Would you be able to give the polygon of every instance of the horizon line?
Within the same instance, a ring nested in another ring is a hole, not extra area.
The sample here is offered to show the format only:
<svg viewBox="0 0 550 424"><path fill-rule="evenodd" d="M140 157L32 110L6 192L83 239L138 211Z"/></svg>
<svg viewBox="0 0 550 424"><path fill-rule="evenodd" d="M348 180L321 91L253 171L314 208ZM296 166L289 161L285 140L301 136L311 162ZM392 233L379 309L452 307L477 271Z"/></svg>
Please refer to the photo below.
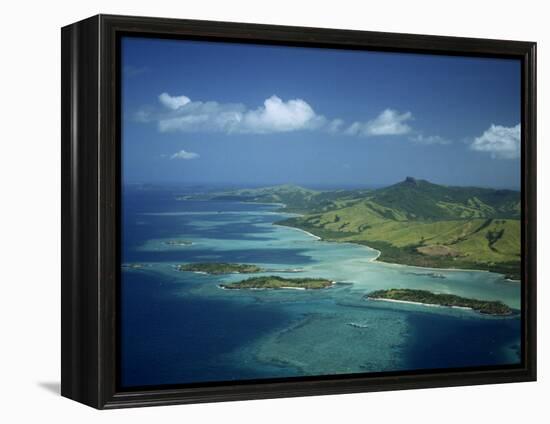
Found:
<svg viewBox="0 0 550 424"><path fill-rule="evenodd" d="M477 185L473 184L466 184L462 185L457 183L449 184L435 182L425 179L406 176L408 177L392 182L364 183L319 183L297 182L264 182L260 183L240 182L230 182L226 181L220 182L212 182L190 181L186 182L165 180L147 181L122 181L122 186L135 185L168 185L172 186L176 185L188 187L191 186L229 186L243 188L254 188L284 186L298 186L303 188L318 189L323 187L328 190L348 189L352 187L355 189L376 187L379 188L391 186L405 181L410 178L419 181L424 181L436 185L448 187L479 188L483 188L499 190L504 189L515 191L521 191L521 185L517 186L501 185L503 186L481 184Z"/></svg>

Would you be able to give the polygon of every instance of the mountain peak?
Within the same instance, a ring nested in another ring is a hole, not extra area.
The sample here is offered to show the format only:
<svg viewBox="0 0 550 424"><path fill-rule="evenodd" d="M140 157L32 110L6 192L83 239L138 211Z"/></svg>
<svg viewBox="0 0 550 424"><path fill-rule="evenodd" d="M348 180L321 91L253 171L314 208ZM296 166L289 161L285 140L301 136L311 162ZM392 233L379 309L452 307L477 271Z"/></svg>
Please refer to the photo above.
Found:
<svg viewBox="0 0 550 424"><path fill-rule="evenodd" d="M447 187L435 184L423 179L416 178L411 176L407 176L404 180L387 187L376 190L377 193L400 193L404 192L409 193L432 193L433 195L434 190L439 192L447 189Z"/></svg>
<svg viewBox="0 0 550 424"><path fill-rule="evenodd" d="M422 188L437 186L437 184L435 184L423 179L419 179L411 176L407 176L402 182L397 184L397 185L401 185L411 187L424 187Z"/></svg>

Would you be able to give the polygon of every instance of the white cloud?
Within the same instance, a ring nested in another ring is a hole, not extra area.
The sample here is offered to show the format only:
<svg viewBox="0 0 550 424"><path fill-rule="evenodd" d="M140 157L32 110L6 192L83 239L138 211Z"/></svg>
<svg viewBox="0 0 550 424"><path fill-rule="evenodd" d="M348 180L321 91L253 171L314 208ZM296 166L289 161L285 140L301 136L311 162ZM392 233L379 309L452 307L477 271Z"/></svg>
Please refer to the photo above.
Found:
<svg viewBox="0 0 550 424"><path fill-rule="evenodd" d="M477 151L490 153L492 158L505 159L511 159L518 158L520 155L521 128L519 123L513 127L506 127L492 124L481 136L474 139L470 146L471 149Z"/></svg>
<svg viewBox="0 0 550 424"><path fill-rule="evenodd" d="M385 109L376 117L368 121L348 123L339 118L328 118L315 112L312 106L300 98L284 100L274 94L268 98L257 108L249 108L241 103L221 103L214 101L194 101L184 95L174 96L165 92L159 95L158 100L162 107L145 107L134 114L137 121L146 123L151 122L156 123L160 132L215 132L229 134L260 134L281 133L304 130L318 130L333 134L344 134L352 136L392 136L409 134L414 131L408 123L414 119L411 112L402 112L389 108ZM418 133L408 138L410 141L420 144L450 144L450 141L439 136L426 136Z"/></svg>
<svg viewBox="0 0 550 424"><path fill-rule="evenodd" d="M392 109L385 109L374 119L370 120L367 122L355 122L346 129L345 133L349 135L374 136L399 135L407 134L411 131L411 127L405 122L412 120L413 116L411 112L407 112L401 113Z"/></svg>
<svg viewBox="0 0 550 424"><path fill-rule="evenodd" d="M199 158L200 155L196 153L183 150L179 150L181 151L177 152L170 156L170 159L180 159L187 160Z"/></svg>
<svg viewBox="0 0 550 424"><path fill-rule="evenodd" d="M185 96L171 96L165 92L159 95L159 100L162 105L172 110L176 110L184 106L190 102L189 98Z"/></svg>
<svg viewBox="0 0 550 424"><path fill-rule="evenodd" d="M367 123L367 129L369 134L374 135L401 135L410 132L411 128L405 123L413 118L411 112L406 112L401 114L397 111L390 109L386 109L375 119Z"/></svg>
<svg viewBox="0 0 550 424"><path fill-rule="evenodd" d="M336 118L338 119L334 119L328 123L327 128L328 132L335 134L340 133L341 130L344 125L344 121L341 119Z"/></svg>
<svg viewBox="0 0 550 424"><path fill-rule="evenodd" d="M163 93L158 97L165 110L157 111L140 110L136 115L136 119L142 122L156 121L160 132L201 132L212 132L263 134L271 133L313 129L319 128L326 124L326 120L323 116L316 114L312 107L302 99L294 99L285 101L274 95L264 101L263 105L255 109L248 109L245 105L238 103L227 103L192 101L187 96L172 96L167 93Z"/></svg>
<svg viewBox="0 0 550 424"><path fill-rule="evenodd" d="M409 141L410 140L415 143L420 144L429 145L438 144L443 145L447 145L453 143L451 142L452 141L437 135L433 135L425 136L422 134L417 134L417 135L409 137Z"/></svg>
<svg viewBox="0 0 550 424"><path fill-rule="evenodd" d="M344 132L347 135L353 135L351 136L359 135L363 132L362 131L364 124L363 124L359 122L355 122L349 126Z"/></svg>
<svg viewBox="0 0 550 424"><path fill-rule="evenodd" d="M285 132L306 129L314 129L319 127L324 124L326 118L317 115L309 104L301 99L289 100L286 102L274 95L264 101L264 105L254 110L248 111L244 114L241 127L243 132L259 133L280 132Z"/></svg>

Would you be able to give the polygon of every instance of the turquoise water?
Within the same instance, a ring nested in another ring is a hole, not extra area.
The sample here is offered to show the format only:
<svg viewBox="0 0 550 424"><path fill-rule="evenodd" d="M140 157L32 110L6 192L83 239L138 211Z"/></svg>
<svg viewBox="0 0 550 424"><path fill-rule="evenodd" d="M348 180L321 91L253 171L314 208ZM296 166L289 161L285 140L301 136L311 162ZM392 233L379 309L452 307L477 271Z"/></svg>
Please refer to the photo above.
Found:
<svg viewBox="0 0 550 424"><path fill-rule="evenodd" d="M518 310L520 306L520 285L488 272L425 269L377 262L378 251L354 244L323 242L301 230L273 225L290 215L278 212L276 205L202 201L175 201L171 192L136 192L125 195L123 262L144 264L142 269L123 268L122 289L122 382L124 386L137 386L267 378L515 364L520 361L520 316L494 318L465 310L365 300L364 295L375 289L406 287L481 299L500 300ZM242 280L242 275L217 276L176 271L175 264L208 261L250 263L272 270L271 275L328 278L338 283L331 288L322 290L222 290L218 284ZM166 241L176 239L192 241L191 245L167 245ZM295 275L284 271L290 269L301 271ZM433 271L446 278L433 278Z"/></svg>

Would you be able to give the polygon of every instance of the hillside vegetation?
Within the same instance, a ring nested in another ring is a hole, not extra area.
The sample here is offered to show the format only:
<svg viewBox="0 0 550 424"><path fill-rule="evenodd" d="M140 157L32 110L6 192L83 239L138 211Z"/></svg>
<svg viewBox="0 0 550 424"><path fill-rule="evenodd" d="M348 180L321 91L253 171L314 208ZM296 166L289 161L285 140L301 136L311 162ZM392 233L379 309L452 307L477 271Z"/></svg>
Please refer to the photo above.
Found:
<svg viewBox="0 0 550 424"><path fill-rule="evenodd" d="M265 203L281 203L285 205L284 210L288 212L307 213L325 211L350 204L367 195L371 190L343 190L321 191L312 190L294 185L287 184L278 186L236 190L220 193L213 194L209 198L215 200L230 200Z"/></svg>
<svg viewBox="0 0 550 424"><path fill-rule="evenodd" d="M512 279L520 279L520 257L521 235L520 223L521 209L519 192L511 190L500 190L472 187L456 187L439 185L408 177L403 182L377 190L350 190L316 191L290 185L235 191L218 195L214 198L286 204L284 210L302 213L302 216L288 219L278 223L304 229L326 240L351 242L368 245L381 251L380 261L439 268L483 269L501 273Z"/></svg>
<svg viewBox="0 0 550 424"><path fill-rule="evenodd" d="M417 303L427 305L434 305L448 307L452 307L467 308L483 314L494 315L509 315L513 313L512 309L500 301L490 301L466 298L455 295L442 293L433 293L425 290L409 289L391 289L387 290L379 290L372 292L366 296L369 299Z"/></svg>
<svg viewBox="0 0 550 424"><path fill-rule="evenodd" d="M320 289L327 288L333 285L332 281L326 279L316 278L285 278L277 276L266 276L262 277L253 277L242 281L226 284L221 284L220 287L227 289L283 289L288 288L305 289Z"/></svg>

